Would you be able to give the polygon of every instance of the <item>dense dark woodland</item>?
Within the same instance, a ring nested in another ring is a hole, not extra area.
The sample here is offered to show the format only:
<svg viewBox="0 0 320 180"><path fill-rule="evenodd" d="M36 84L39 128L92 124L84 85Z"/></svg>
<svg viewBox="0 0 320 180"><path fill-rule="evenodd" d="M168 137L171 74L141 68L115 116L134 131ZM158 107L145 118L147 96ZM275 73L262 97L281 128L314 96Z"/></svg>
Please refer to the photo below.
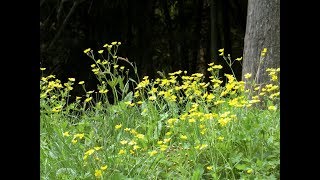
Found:
<svg viewBox="0 0 320 180"><path fill-rule="evenodd" d="M214 62L221 64L225 67L221 73L230 73L230 71L222 58L218 56L218 49L225 48L225 54L230 54L233 59L243 56L244 40L246 27L247 9L248 0L153 0L143 1L121 0L40 0L40 32L41 66L47 68L46 73L55 75L63 81L70 77L75 77L78 81L85 80L89 90L96 86L95 78L89 65L94 62L82 52L85 48L90 48L96 51L102 49L103 44L118 40L122 43L117 56L126 57L137 64L139 76L147 75L152 78L158 77L157 70L165 72L173 72L177 70L186 70L190 73L199 72L205 73L207 63ZM241 79L241 65L237 62L233 67L238 79Z"/></svg>

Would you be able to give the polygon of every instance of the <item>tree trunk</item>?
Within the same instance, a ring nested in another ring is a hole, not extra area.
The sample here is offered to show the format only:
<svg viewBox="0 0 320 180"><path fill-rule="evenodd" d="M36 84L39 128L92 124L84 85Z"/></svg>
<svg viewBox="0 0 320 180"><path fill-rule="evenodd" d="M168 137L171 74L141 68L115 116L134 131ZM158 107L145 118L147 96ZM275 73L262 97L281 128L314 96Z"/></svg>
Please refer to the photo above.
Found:
<svg viewBox="0 0 320 180"><path fill-rule="evenodd" d="M219 50L218 43L218 22L218 17L217 12L218 12L216 0L211 0L210 3L210 23L210 49L211 59L213 59L213 62L218 63L218 48Z"/></svg>
<svg viewBox="0 0 320 180"><path fill-rule="evenodd" d="M210 51L208 51L208 47L210 46L210 43L208 42L210 22L209 16L210 10L207 1L203 1L202 4L202 9L199 14L201 18L200 19L200 34L199 47L197 61L197 69L196 67L197 72L201 73L205 75L207 74L207 64L209 60L207 60L208 56L209 53L210 55Z"/></svg>
<svg viewBox="0 0 320 180"><path fill-rule="evenodd" d="M242 79L245 80L244 75L251 72L252 76L249 80L251 81L253 77L258 84L267 83L269 80L268 74L266 71L267 68L276 68L280 67L280 0L272 0L268 1L262 0L248 0L247 20L245 38L244 43L243 64L242 75ZM265 48L267 48L266 56L261 58L261 51Z"/></svg>

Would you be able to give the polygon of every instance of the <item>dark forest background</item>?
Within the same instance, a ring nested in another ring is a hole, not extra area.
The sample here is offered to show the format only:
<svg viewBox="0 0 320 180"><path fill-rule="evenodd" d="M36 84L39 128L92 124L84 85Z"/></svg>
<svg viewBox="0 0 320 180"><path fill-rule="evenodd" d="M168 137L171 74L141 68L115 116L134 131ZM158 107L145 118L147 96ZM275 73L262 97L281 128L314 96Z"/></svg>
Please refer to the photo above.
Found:
<svg viewBox="0 0 320 180"><path fill-rule="evenodd" d="M118 56L126 58L130 61L135 62L138 68L138 72L141 77L147 75L151 78L158 77L157 71L168 73L180 70L186 70L190 73L200 72L206 74L207 63L214 62L224 66L221 72L221 76L225 73L231 73L223 59L218 54L218 49L225 48L225 54L230 54L233 59L243 56L244 41L246 25L248 0L155 0L143 1L121 0L40 0L40 54L41 66L47 68L46 73L55 75L63 81L70 77L85 81L89 89L94 89L96 84L95 77L91 70L90 65L94 62L83 53L84 49L90 48L96 51L100 50L104 44L119 40L122 44L119 49ZM232 65L238 80L241 79L241 64L237 61Z"/></svg>

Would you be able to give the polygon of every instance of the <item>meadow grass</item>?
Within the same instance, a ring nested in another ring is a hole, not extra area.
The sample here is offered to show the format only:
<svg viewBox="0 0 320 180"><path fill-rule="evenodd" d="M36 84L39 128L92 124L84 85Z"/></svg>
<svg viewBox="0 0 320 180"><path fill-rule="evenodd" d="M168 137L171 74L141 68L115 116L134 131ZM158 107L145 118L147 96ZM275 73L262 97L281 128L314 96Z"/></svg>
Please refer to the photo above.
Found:
<svg viewBox="0 0 320 180"><path fill-rule="evenodd" d="M104 45L104 50L98 50L98 59L90 48L84 51L93 61L92 70L100 82L97 86L97 90L86 90L83 82L70 77L67 82L63 83L52 75L41 77L40 84L40 133L40 165L41 179L195 179L279 179L280 173L280 92L280 84L278 78L280 69L267 69L270 77L270 82L265 84L255 84L254 79L250 74L246 74L248 89L245 82L236 80L234 76L226 73L224 79L218 78L218 73L222 66L212 63L208 64L209 79L206 83L204 75L199 73L189 74L185 71L177 71L153 80L146 76L140 80L129 77L129 71L133 71L137 75L136 66L127 60L116 56L120 42L114 42ZM71 101L70 93L74 86L82 86L85 92L84 96L76 97ZM127 65L119 67L118 60L126 61ZM232 64L230 57L225 57L222 50L220 50L222 56ZM109 101L108 97L113 96L113 102ZM130 90L130 82L134 89ZM45 72L45 67L40 69Z"/></svg>

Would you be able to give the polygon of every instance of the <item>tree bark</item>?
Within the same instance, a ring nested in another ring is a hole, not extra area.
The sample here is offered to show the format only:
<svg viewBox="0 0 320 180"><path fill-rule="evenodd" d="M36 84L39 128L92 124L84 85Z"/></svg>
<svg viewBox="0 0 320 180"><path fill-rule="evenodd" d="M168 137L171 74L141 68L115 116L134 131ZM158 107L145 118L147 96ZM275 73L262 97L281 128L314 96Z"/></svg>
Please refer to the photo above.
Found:
<svg viewBox="0 0 320 180"><path fill-rule="evenodd" d="M249 80L251 81L253 77L257 80L254 82L260 84L269 82L268 72L267 74L266 70L268 68L276 68L280 67L280 0L272 0L268 1L262 0L249 0L248 2L247 19L246 30L244 42L243 64L242 75L242 80L247 80L243 77L247 73L251 73L252 76ZM267 52L265 57L261 58L261 52L263 48L267 48Z"/></svg>
<svg viewBox="0 0 320 180"><path fill-rule="evenodd" d="M218 61L218 41L218 20L217 16L218 18L217 12L218 14L217 4L216 0L211 0L210 3L210 23L210 54L212 59L213 57L213 62L217 63Z"/></svg>

